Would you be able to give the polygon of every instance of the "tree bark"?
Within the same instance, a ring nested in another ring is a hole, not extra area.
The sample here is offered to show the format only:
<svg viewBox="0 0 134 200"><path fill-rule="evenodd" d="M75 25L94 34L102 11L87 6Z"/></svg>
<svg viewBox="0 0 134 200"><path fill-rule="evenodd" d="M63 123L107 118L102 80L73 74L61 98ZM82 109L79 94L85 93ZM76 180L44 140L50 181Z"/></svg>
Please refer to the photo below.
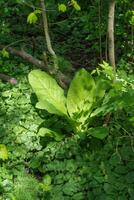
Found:
<svg viewBox="0 0 134 200"><path fill-rule="evenodd" d="M115 51L114 36L114 25L115 9L115 0L110 0L109 5L108 23L108 55L110 64L113 68L114 76L114 78L113 83L115 80L116 71L115 60ZM105 116L105 120L103 126L106 127L108 126L110 119L111 113L109 113Z"/></svg>
<svg viewBox="0 0 134 200"><path fill-rule="evenodd" d="M101 27L101 12L102 2L103 1L99 0L98 5L98 16L99 30L99 49L100 57L100 61L102 61L102 40Z"/></svg>
<svg viewBox="0 0 134 200"><path fill-rule="evenodd" d="M109 8L108 23L108 53L110 65L113 67L114 73L116 69L115 68L115 53L114 38L114 24L115 8L115 0L110 0L109 4Z"/></svg>

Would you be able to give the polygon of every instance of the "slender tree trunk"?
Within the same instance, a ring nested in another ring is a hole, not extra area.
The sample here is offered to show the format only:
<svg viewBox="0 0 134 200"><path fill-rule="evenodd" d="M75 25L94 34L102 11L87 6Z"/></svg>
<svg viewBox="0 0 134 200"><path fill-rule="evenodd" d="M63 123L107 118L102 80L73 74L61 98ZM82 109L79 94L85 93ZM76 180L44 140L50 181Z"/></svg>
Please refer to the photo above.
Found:
<svg viewBox="0 0 134 200"><path fill-rule="evenodd" d="M101 10L102 4L101 0L99 0L98 5L98 19L99 23L98 21L99 25L99 45L100 57L101 62L102 60L102 41L101 28Z"/></svg>
<svg viewBox="0 0 134 200"><path fill-rule="evenodd" d="M114 38L114 24L115 8L115 0L110 0L109 4L109 8L108 23L108 53L109 61L111 65L113 67L114 73L116 69L115 68L115 53Z"/></svg>
<svg viewBox="0 0 134 200"><path fill-rule="evenodd" d="M47 45L47 48L53 59L54 63L54 70L56 70L57 72L58 68L58 61L57 56L54 50L53 49L51 42L51 39L49 33L48 23L46 11L45 1L44 0L40 0L42 10L42 14L43 24L45 36Z"/></svg>
<svg viewBox="0 0 134 200"><path fill-rule="evenodd" d="M131 25L131 36L132 36L131 43L132 43L132 48L134 48L134 25ZM132 2L132 8L134 10L134 1ZM132 49L133 50L133 49Z"/></svg>
<svg viewBox="0 0 134 200"><path fill-rule="evenodd" d="M115 63L115 53L114 38L114 25L115 9L115 0L110 0L109 5L108 23L108 55L110 64L113 68L113 71L115 75L116 70ZM105 120L103 126L106 127L108 126L110 119L111 113L109 113L105 116ZM114 79L113 81L115 81L115 77L114 75Z"/></svg>
<svg viewBox="0 0 134 200"><path fill-rule="evenodd" d="M108 41L108 37L106 33L105 46L105 59L108 63L108 43L107 45Z"/></svg>

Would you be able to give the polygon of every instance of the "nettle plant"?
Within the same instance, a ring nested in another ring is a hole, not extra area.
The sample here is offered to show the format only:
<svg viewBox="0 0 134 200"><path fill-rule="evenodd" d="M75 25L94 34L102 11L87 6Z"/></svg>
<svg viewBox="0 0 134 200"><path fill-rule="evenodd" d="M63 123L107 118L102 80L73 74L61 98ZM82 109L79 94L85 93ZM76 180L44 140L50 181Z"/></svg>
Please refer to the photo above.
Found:
<svg viewBox="0 0 134 200"><path fill-rule="evenodd" d="M124 96L126 86L122 80L118 79L116 83L113 83L114 78L113 69L105 62L101 65L102 69L100 70L98 69L92 72L92 75L88 73L84 68L78 71L75 76L71 83L66 96L64 95L64 91L58 84L55 79L46 73L40 70L34 70L30 72L29 77L29 82L37 96L38 100L36 108L40 109L44 109L51 113L62 117L68 121L71 126L73 134L77 134L79 135L83 133L97 138L99 139L103 139L107 136L109 131L107 127L100 126L96 125L99 124L94 120L96 117L105 116L109 112L111 112L126 106L127 102L124 101L128 98L128 96ZM53 135L56 140L62 139L59 134L47 128L41 128L39 131L39 135L45 136L45 135L49 136ZM129 102L133 101L129 96L129 98Z"/></svg>

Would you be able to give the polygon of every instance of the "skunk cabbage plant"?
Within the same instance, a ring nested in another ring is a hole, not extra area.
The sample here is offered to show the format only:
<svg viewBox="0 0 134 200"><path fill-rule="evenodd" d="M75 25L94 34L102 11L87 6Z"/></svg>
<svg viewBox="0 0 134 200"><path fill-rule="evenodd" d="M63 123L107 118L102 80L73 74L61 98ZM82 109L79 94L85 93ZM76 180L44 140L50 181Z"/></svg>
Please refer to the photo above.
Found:
<svg viewBox="0 0 134 200"><path fill-rule="evenodd" d="M38 99L36 106L38 108L47 110L49 113L61 116L67 120L70 124L74 133L75 134L79 134L86 133L90 135L99 139L104 139L108 134L108 129L102 126L96 127L91 125L91 119L95 117L99 112L95 113L95 111L100 103L101 99L103 99L106 90L106 86L105 81L98 79L95 80L85 69L81 69L81 70L77 72L74 78L71 83L66 97L64 91L58 84L54 78L53 78L45 72L43 72L40 70L34 70L29 73L29 81ZM44 127L44 132L50 134L54 132ZM43 132L43 128L41 128L41 132Z"/></svg>

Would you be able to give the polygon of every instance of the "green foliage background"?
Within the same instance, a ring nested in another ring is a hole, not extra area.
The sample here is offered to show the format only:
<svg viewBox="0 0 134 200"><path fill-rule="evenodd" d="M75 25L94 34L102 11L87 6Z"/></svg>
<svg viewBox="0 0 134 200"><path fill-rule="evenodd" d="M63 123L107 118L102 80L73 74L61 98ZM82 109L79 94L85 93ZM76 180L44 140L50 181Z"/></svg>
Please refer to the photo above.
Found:
<svg viewBox="0 0 134 200"><path fill-rule="evenodd" d="M109 127L109 136L102 141L96 139L85 135L80 136L72 134L72 130L67 122L59 116L51 115L43 110L38 110L35 106L37 102L37 98L30 87L28 80L28 74L34 67L25 62L21 59L13 56L5 52L5 58L2 52L0 54L0 72L17 78L18 82L15 86L0 81L0 144L6 145L8 153L8 159L2 160L0 157L0 200L104 200L134 200L134 119L133 94L132 90L127 90L125 98L127 101L125 109L120 103L120 110L112 112ZM64 13L58 11L58 3L65 3L67 1L47 0L48 15L50 26L50 32L54 48L59 58L59 69L72 77L77 68L85 68L90 71L97 66L100 61L100 50L99 41L101 36L102 59L105 59L105 50L108 8L108 1L101 1L101 20L99 23L98 12L99 0L89 1L78 0L82 10L78 12L71 7ZM47 50L46 44L43 44L44 36L40 17L34 25L27 24L27 16L35 9L26 5L29 3L38 8L38 1L8 0L0 0L0 11L1 15L0 22L0 44L8 45L11 44L18 48L24 45L25 49L40 59L42 51ZM116 19L115 36L117 67L120 71L122 79L132 83L134 79L133 76L133 64L134 49L132 45L132 9L131 7L133 0L118 0L117 3L115 21ZM62 141L56 141L54 137L45 137L39 134L39 129L45 127L57 131L62 135ZM102 125L104 121L104 117L99 117L92 123ZM110 104L117 107L116 103L117 98L112 98ZM33 36L36 41L36 46L34 50L32 40ZM121 95L117 100L118 106L122 99ZM48 61L51 65L51 60L48 55ZM106 104L106 110L110 106ZM117 84L117 88L121 86Z"/></svg>
<svg viewBox="0 0 134 200"><path fill-rule="evenodd" d="M107 199L120 200L127 199L133 199L134 189L134 181L133 140L133 127L123 110L114 115L110 124L110 134L108 138L102 141L85 137L79 138L76 136L70 136L66 138L61 142L57 142L45 140L37 134L39 128L44 124L49 127L58 128L58 118L54 116L50 118L49 114L43 111L38 112L34 107L36 102L35 97L31 96L31 91L26 77L24 78L26 72L28 72L28 67L22 69L24 69L23 75L21 70L21 75L17 75L20 81L17 85L13 87L5 83L1 83L1 97L0 101L1 105L1 112L0 119L1 129L0 142L6 144L8 151L8 161L1 161L0 174L0 187L1 199L12 199L23 200L46 199L50 200L69 199L81 199L79 200L87 199ZM66 132L64 121L59 125L63 133ZM133 111L128 108L127 112L129 116L133 116ZM51 180L44 178L48 176ZM63 128L61 127L63 123Z"/></svg>

